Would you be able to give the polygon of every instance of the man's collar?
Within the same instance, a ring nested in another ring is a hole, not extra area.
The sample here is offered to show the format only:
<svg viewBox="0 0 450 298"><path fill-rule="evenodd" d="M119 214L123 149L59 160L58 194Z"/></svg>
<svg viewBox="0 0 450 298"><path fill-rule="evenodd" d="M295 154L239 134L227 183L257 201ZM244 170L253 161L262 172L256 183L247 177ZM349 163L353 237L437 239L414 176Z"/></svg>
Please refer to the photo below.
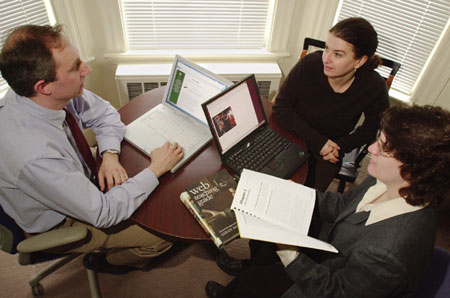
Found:
<svg viewBox="0 0 450 298"><path fill-rule="evenodd" d="M31 99L27 97L19 96L14 91L14 96L11 96L10 100L11 99L20 105L21 109L35 117L39 118L56 126L61 127L63 122L65 119L65 112L62 110L55 110L49 109L38 104Z"/></svg>

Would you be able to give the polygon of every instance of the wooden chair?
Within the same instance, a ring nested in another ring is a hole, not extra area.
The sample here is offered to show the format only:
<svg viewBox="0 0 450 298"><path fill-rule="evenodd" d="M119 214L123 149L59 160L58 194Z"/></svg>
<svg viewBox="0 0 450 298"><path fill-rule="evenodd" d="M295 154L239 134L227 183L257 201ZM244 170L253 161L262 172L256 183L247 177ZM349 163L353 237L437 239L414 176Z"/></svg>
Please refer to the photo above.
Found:
<svg viewBox="0 0 450 298"><path fill-rule="evenodd" d="M370 143L364 145L349 152L344 155L342 165L339 173L335 176L339 181L338 191L343 192L347 182L354 183L359 172L363 158L367 155ZM381 58L383 67L391 69L389 73L385 78L388 91L395 76L400 68L401 64L392 60L384 58ZM303 49L300 56L300 60L313 48L325 49L325 43L326 42L308 37L304 39ZM278 93L272 98L272 103L275 103Z"/></svg>
<svg viewBox="0 0 450 298"><path fill-rule="evenodd" d="M44 294L44 288L39 282L44 278L69 262L80 255L79 253L61 254L53 254L45 252L45 250L76 242L89 236L88 230L83 227L72 227L57 229L26 238L22 229L17 225L13 219L6 214L0 205L0 249L10 254L14 254L18 253L18 261L20 265L28 265L50 261L55 261L47 267L32 276L29 280L33 296L38 296ZM98 285L97 275L94 271L87 269L89 283L90 285L91 296L95 298L101 297Z"/></svg>

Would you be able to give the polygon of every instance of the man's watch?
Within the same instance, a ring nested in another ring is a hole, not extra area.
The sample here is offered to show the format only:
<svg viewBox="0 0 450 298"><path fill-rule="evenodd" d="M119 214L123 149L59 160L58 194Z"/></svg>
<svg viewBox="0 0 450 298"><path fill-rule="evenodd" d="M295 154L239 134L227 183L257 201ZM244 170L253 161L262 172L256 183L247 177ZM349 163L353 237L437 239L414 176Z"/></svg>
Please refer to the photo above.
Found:
<svg viewBox="0 0 450 298"><path fill-rule="evenodd" d="M119 155L120 153L120 151L119 150L111 149L106 149L108 150L104 150L102 153L102 157L105 152L108 153L115 154Z"/></svg>

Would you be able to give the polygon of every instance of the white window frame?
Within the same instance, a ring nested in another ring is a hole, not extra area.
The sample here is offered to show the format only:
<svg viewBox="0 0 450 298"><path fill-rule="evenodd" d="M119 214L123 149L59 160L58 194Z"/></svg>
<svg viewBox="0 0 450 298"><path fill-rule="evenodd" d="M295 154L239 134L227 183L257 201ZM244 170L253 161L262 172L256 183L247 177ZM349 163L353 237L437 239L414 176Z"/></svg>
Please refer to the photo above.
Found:
<svg viewBox="0 0 450 298"><path fill-rule="evenodd" d="M448 67L450 64L450 51L448 50L450 47L450 20L449 20L437 46L431 54L425 66L416 82L409 100L413 103L423 105L428 104L433 105L437 104L438 99L445 87L450 81L450 68ZM450 98L446 100L450 102Z"/></svg>
<svg viewBox="0 0 450 298"><path fill-rule="evenodd" d="M389 92L390 98L407 103L413 103L422 105L429 104L434 105L438 104L442 105L443 95L446 91L446 86L450 84L450 56L450 21L449 20L440 40L428 60L409 96L391 89ZM297 47L300 53L303 43L303 37L310 37L325 40L337 12L340 0L322 0L308 1L302 1L302 6L308 11L306 15L300 16L308 20L308 24L302 24L302 29L300 32L301 38L299 38ZM316 22L312 25L312 20L321 20ZM292 58L295 64L297 58ZM292 64L289 68L293 66L292 61L288 64ZM444 105L450 106L446 102Z"/></svg>
<svg viewBox="0 0 450 298"><path fill-rule="evenodd" d="M257 49L266 48L269 35L268 29L271 27L273 10L275 0L230 0L226 1L220 0L121 0L123 21L126 27L127 51L144 52L148 50L169 49L204 49L208 50L215 49Z"/></svg>
<svg viewBox="0 0 450 298"><path fill-rule="evenodd" d="M51 5L49 1L51 0L44 0L42 1L47 11L47 16L49 20L49 24L52 25L56 24L55 23L55 19L53 10ZM2 98L6 93L9 88L10 87L6 84L7 85L3 86L2 87L0 90L0 98ZM5 34L8 32L1 32L1 34ZM5 36L1 36L2 39L7 37ZM2 80L4 80L3 77Z"/></svg>
<svg viewBox="0 0 450 298"><path fill-rule="evenodd" d="M393 98L406 103L427 104L436 104L441 91L442 91L449 80L450 72L448 65L450 62L450 54L448 50L450 42L450 19L449 19L434 49L429 56L425 64L411 89L409 94L390 88L389 95ZM342 1L340 0L338 10L337 8L334 23L336 22Z"/></svg>
<svg viewBox="0 0 450 298"><path fill-rule="evenodd" d="M235 50L231 51L215 50L186 50L182 51L170 50L149 50L144 53L126 52L125 28L122 23L111 21L115 18L122 19L121 12L121 0L100 0L104 5L105 15L111 16L103 19L106 30L107 48L111 49L110 53L105 54L105 58L110 59L115 62L138 62L144 59L149 62L156 61L168 61L172 59L174 54L179 54L187 56L191 58L202 59L206 61L216 61L245 60L249 61L254 60L276 61L281 57L287 57L290 55L287 49L289 38L289 30L280 30L280 28L290 28L293 18L293 13L296 0L274 0L274 11L270 35L269 34L267 49L263 50Z"/></svg>

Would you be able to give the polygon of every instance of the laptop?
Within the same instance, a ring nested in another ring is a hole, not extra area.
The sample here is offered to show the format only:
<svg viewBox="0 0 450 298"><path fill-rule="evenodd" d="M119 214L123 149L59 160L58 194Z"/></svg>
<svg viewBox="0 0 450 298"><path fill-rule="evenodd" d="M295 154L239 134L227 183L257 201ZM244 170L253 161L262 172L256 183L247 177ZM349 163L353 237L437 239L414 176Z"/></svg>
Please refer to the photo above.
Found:
<svg viewBox="0 0 450 298"><path fill-rule="evenodd" d="M223 163L232 170L239 175L244 168L268 174L282 178L289 178L308 159L308 153L270 128L265 114L254 75L251 75L202 104L203 109L220 156Z"/></svg>
<svg viewBox="0 0 450 298"><path fill-rule="evenodd" d="M149 157L152 150L161 146L166 142L176 142L184 148L184 157L171 170L172 174L176 171L212 139L210 130L200 104L232 85L231 81L213 73L183 57L176 55L161 104L158 105L135 120L126 127L125 139Z"/></svg>

